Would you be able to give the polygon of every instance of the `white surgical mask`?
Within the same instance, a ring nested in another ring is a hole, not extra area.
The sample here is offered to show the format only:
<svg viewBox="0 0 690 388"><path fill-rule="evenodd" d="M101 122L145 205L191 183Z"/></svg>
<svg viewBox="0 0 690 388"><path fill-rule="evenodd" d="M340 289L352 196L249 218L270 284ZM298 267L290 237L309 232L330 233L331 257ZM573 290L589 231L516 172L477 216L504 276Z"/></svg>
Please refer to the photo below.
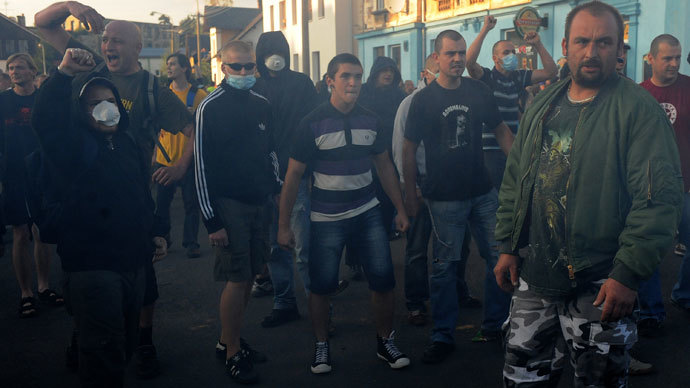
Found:
<svg viewBox="0 0 690 388"><path fill-rule="evenodd" d="M274 54L266 58L265 63L266 67L270 70L272 71L276 71L276 72L281 70L285 67L286 63L284 58L282 56Z"/></svg>
<svg viewBox="0 0 690 388"><path fill-rule="evenodd" d="M120 119L120 113L117 105L111 102L104 100L95 106L92 112L92 116L97 122L109 127L111 127L119 123Z"/></svg>

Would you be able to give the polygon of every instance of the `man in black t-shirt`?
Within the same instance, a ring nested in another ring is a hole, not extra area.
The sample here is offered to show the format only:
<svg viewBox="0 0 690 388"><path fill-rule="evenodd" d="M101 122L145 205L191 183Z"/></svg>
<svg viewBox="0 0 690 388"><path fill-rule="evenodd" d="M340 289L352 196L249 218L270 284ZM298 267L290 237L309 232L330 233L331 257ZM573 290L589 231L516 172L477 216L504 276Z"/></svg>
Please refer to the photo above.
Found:
<svg viewBox="0 0 690 388"><path fill-rule="evenodd" d="M19 313L20 318L32 317L37 314L37 306L33 291L30 245L32 234L34 239L34 257L36 265L39 298L54 305L61 305L64 301L62 297L49 287L49 275L51 255L49 246L41 242L37 229L33 224L27 211L26 198L26 167L25 158L40 147L31 125L31 116L36 93L34 82L37 70L32 57L24 52L8 57L6 68L15 87L0 93L0 135L2 158L2 202L5 223L12 225L13 234L12 259L21 294Z"/></svg>
<svg viewBox="0 0 690 388"><path fill-rule="evenodd" d="M426 151L427 174L421 188L429 209L436 238L433 243L434 258L430 283L434 327L431 338L432 343L424 352L423 361L427 363L440 363L454 348L453 334L458 316L458 301L456 289L456 269L462 259L461 250L466 224L471 226L481 255L486 261L487 269L485 285L484 316L481 330L474 340L487 341L498 337L501 325L507 316L511 296L499 289L493 276L493 268L497 260L497 245L493 236L497 206L497 192L492 186L484 165L482 150L482 126L491 127L502 150L507 154L513 141L512 132L502 121L490 90L481 82L462 77L465 63L466 45L464 38L457 31L447 30L437 36L433 56L439 64L440 72L438 79L417 93L411 104L407 121L403 151L403 170L406 192L414 192L417 181L416 148L423 140ZM419 205L417 196L406 196L407 213L413 216L418 213Z"/></svg>
<svg viewBox="0 0 690 388"><path fill-rule="evenodd" d="M166 185L179 180L183 177L192 160L194 146L192 118L183 102L178 99L170 89L158 83L158 89L153 92L155 107L148 106L151 112L147 115L145 107L149 103L148 88L148 74L141 67L138 61L142 43L141 31L134 23L118 20L112 21L105 26L103 16L90 7L75 1L55 3L35 15L35 23L45 40L61 53L74 48L87 49L68 34L62 26L68 16L72 15L78 19L93 33L101 34L101 58L92 52L97 67L85 77L77 77L73 82L73 95L80 90L85 80L94 76L100 76L111 80L117 89L130 120L129 131L136 140L147 161L152 159L155 141L161 128L172 134L182 132L191 139L186 145L181 158L173 165L160 168L154 172L153 179L158 183ZM137 351L137 376L143 378L150 378L159 374L159 369L156 351L152 341L152 329L155 301L159 297L155 272L151 263L145 267L146 284L140 321L140 339Z"/></svg>
<svg viewBox="0 0 690 388"><path fill-rule="evenodd" d="M497 25L497 20L494 16L486 15L483 26L477 37L469 47L467 55L467 68L469 76L486 84L492 91L502 119L510 128L517 135L520 112L519 102L522 96L526 93L525 88L553 78L557 75L557 67L553 59L541 42L539 35L535 32L526 33L523 40L537 52L543 65L543 69L518 69L518 61L514 44L509 40L499 40L492 46L492 59L495 66L491 69L480 66L477 61L482 45L487 35ZM483 143L486 165L495 188L499 189L503 175L506 159L489 128L485 128Z"/></svg>

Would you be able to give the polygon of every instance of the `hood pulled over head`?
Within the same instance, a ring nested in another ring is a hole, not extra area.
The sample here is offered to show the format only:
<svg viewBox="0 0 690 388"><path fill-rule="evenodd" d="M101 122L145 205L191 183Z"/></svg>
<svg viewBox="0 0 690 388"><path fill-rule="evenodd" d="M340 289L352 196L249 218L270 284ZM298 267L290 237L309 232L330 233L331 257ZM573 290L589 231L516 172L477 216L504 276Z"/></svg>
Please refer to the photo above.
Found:
<svg viewBox="0 0 690 388"><path fill-rule="evenodd" d="M290 69L290 51L288 43L285 37L281 31L263 32L260 36L256 46L256 61L258 71L262 77L269 77L269 69L267 68L265 63L268 58L276 54L284 59L284 66L279 72L283 72Z"/></svg>
<svg viewBox="0 0 690 388"><path fill-rule="evenodd" d="M401 75L394 60L388 57L382 56L378 56L375 60L372 66L366 82L369 87L374 87L378 76L380 72L387 68L391 68L394 73L394 79L392 85L397 88L400 83L402 79Z"/></svg>
<svg viewBox="0 0 690 388"><path fill-rule="evenodd" d="M86 112L83 107L82 101L85 96L86 91L90 88L96 86L101 86L110 89L114 95L120 116L118 124L118 131L123 131L127 129L129 124L129 121L127 112L123 105L118 91L114 84L108 79L101 77L95 77L88 80L81 88L79 94L79 108L81 121L88 125L89 120L89 116Z"/></svg>

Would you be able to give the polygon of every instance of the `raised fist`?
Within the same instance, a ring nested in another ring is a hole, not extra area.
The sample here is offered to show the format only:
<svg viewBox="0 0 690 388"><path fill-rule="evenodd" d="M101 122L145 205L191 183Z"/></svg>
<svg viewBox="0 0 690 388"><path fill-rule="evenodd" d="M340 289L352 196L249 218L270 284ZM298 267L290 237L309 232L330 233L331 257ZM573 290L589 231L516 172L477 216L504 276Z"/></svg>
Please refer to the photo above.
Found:
<svg viewBox="0 0 690 388"><path fill-rule="evenodd" d="M497 20L494 16L488 15L486 15L484 19L484 23L483 28L485 31L489 31L493 29L496 25L497 24Z"/></svg>
<svg viewBox="0 0 690 388"><path fill-rule="evenodd" d="M62 72L70 76L73 76L77 73L89 71L95 67L95 62L91 53L87 50L76 48L68 48L66 51L62 61L58 68Z"/></svg>

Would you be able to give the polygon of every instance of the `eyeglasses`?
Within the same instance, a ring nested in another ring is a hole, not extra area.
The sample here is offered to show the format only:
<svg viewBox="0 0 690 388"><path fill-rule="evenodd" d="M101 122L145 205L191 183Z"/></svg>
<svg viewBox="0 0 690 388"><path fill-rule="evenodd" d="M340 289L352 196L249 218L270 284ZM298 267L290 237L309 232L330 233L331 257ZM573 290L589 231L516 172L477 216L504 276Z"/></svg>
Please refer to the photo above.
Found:
<svg viewBox="0 0 690 388"><path fill-rule="evenodd" d="M256 66L256 64L254 63L246 63L242 64L238 63L223 63L223 65L229 66L232 70L236 71L240 71L244 68L245 70L249 71L253 70Z"/></svg>

